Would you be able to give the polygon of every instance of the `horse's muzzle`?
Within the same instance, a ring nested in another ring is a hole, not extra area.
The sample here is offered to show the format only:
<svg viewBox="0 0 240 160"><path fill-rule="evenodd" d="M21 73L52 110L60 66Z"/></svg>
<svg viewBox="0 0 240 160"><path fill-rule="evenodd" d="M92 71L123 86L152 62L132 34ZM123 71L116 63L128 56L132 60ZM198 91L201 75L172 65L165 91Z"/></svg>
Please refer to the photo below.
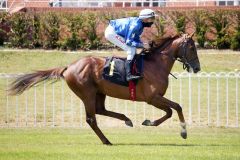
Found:
<svg viewBox="0 0 240 160"><path fill-rule="evenodd" d="M193 72L196 73L200 71L201 70L200 65L196 65L198 66L193 67Z"/></svg>
<svg viewBox="0 0 240 160"><path fill-rule="evenodd" d="M200 71L201 69L199 64L198 64L194 66L190 65L187 65L186 67L188 72L192 73L192 72L196 73Z"/></svg>

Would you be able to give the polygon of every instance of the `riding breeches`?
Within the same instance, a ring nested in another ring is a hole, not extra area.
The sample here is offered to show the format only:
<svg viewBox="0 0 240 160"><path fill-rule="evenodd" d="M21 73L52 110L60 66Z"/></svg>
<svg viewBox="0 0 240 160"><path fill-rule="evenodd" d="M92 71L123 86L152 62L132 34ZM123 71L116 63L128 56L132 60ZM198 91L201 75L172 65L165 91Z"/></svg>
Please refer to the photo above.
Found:
<svg viewBox="0 0 240 160"><path fill-rule="evenodd" d="M136 54L136 47L133 47L126 45L125 40L122 36L120 36L115 32L113 27L110 25L106 28L105 33L105 38L115 45L119 47L125 51L127 52L127 60L131 60L133 59L135 54Z"/></svg>

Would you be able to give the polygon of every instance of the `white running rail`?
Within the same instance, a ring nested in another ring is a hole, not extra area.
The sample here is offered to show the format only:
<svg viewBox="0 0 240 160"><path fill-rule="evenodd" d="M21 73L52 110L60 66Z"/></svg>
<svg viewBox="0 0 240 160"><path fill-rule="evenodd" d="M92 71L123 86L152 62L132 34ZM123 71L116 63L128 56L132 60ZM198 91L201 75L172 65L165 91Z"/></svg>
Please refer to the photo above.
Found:
<svg viewBox="0 0 240 160"><path fill-rule="evenodd" d="M209 73L202 72L198 74L191 74L184 72L182 73L172 73L179 79L177 80L170 76L168 89L165 97L166 97L180 104L183 108L184 115L186 120L189 125L196 126L233 127L239 127L239 108L240 72L221 72L217 73L213 72ZM84 127L88 125L85 122L85 113L83 104L70 90L67 86L64 80L54 83L44 82L42 85L36 86L19 96L8 96L6 91L7 87L16 75L5 74L1 73L0 78L0 127ZM128 101L107 97L106 102L107 109L125 114L132 120L135 126L141 126L141 123L146 119L154 120L160 118L165 113L157 109L144 103ZM99 126L110 127L112 126L121 127L125 126L123 122L107 117L97 116ZM174 111L173 117L162 125L169 125L171 126L179 124L179 121L176 112Z"/></svg>

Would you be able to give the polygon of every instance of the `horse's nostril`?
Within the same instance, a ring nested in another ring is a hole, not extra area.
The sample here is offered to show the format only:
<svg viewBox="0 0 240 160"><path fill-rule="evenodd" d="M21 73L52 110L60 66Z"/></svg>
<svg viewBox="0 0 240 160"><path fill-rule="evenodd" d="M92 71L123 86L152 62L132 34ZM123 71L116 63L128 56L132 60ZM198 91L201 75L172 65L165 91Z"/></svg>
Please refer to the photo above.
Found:
<svg viewBox="0 0 240 160"><path fill-rule="evenodd" d="M195 67L194 69L195 73L201 70L200 67Z"/></svg>

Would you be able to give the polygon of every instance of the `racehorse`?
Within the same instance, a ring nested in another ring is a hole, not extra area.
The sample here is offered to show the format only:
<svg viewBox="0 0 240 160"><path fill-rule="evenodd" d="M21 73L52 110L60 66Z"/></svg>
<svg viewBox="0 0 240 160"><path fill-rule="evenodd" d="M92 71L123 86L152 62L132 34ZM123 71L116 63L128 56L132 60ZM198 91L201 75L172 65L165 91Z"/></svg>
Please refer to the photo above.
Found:
<svg viewBox="0 0 240 160"><path fill-rule="evenodd" d="M111 145L110 141L105 136L99 128L96 119L96 114L112 117L121 120L125 121L125 124L132 127L133 125L131 120L123 114L118 113L106 110L105 105L105 101L106 95L113 97L128 100L130 95L128 87L115 84L103 79L102 74L106 58L101 57L87 56L73 63L66 67L61 67L23 75L19 76L10 86L9 90L9 94L14 95L20 94L27 89L40 82L46 80L63 78L66 82L71 90L83 101L86 113L86 121L104 144ZM136 86L136 101L143 101L160 109L166 112L166 115L154 121L146 120L141 124L148 126L157 126L159 125L172 116L172 109L177 111L180 122L182 138L187 139L187 134L186 125L181 107L179 104L169 100L164 96L168 87L168 77L175 61L178 60L183 63L183 67L189 72L192 71L196 74L200 69L200 65L195 44L192 38L193 34L190 35L184 34L171 37L153 40L151 44L151 48L146 55L144 59L143 79L139 80Z"/></svg>

